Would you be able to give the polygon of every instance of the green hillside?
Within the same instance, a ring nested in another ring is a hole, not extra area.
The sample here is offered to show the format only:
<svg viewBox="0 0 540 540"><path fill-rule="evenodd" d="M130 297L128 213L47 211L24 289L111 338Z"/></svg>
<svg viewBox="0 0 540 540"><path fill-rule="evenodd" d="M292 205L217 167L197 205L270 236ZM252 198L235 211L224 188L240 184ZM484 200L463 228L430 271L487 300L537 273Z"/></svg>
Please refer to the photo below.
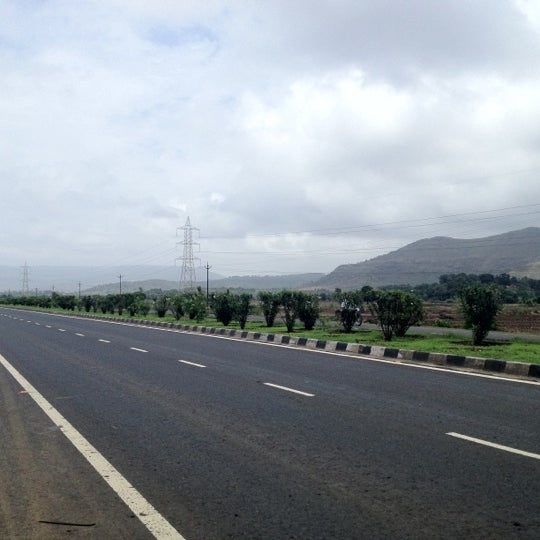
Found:
<svg viewBox="0 0 540 540"><path fill-rule="evenodd" d="M357 288L365 285L378 286L397 284L416 284L437 282L440 275L449 273L494 274L508 273L518 276L537 278L540 268L540 228L532 227L525 229L488 237L475 239L457 239L446 237L435 237L417 241L392 252L364 262L339 266L332 272L318 281L317 285L323 287Z"/></svg>

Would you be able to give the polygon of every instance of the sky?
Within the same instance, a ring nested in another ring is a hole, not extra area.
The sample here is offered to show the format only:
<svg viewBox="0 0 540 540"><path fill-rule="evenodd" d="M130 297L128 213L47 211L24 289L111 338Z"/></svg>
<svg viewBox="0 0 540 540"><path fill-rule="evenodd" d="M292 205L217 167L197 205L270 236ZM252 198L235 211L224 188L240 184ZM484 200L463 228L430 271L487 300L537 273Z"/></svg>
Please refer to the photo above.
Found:
<svg viewBox="0 0 540 540"><path fill-rule="evenodd" d="M269 1L83 0L0 0L0 266L62 265L107 268L141 265L181 266L186 221L190 220L195 265L209 264L220 275L257 275L331 271L339 265L363 261L427 237L478 238L540 224L540 2L536 0L275 0Z"/></svg>

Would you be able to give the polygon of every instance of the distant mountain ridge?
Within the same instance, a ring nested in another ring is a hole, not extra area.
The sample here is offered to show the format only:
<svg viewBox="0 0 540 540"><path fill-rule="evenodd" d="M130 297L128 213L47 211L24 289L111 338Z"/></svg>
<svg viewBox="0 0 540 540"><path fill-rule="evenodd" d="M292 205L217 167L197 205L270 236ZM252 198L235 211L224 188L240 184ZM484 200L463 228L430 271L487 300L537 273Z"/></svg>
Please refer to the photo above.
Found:
<svg viewBox="0 0 540 540"><path fill-rule="evenodd" d="M175 266L131 265L107 267L46 266L29 264L29 289L32 294L37 291L78 292L80 286L82 291L93 291L101 288L110 289L110 292L118 292L120 283L120 274L122 278L122 291L129 292L138 290L141 283L151 288L157 288L161 285L171 284L169 288L178 287L181 269ZM22 267L0 266L0 291L13 291L20 294L22 286ZM196 268L196 278L201 281L206 278L206 271L202 268ZM211 279L222 279L223 275L210 272ZM154 281L158 283L158 287L154 287Z"/></svg>
<svg viewBox="0 0 540 540"><path fill-rule="evenodd" d="M440 275L454 273L480 274L485 273L496 274L507 273L520 277L525 276L540 280L540 227L532 227L498 235L474 239L456 239L448 237L434 237L416 241L390 253L363 262L338 266L330 274L314 273L262 276L239 276L225 277L210 272L210 288L214 290L235 289L255 290L360 288L365 285L378 286L403 284L416 285L423 283L437 282ZM99 267L95 268L76 267L30 266L29 277L29 293L54 291L76 293L80 289L82 294L105 294L118 292L122 274L122 292L131 292L139 290L173 290L178 288L180 268L172 266ZM0 291L20 293L22 272L21 267L0 266ZM206 272L198 267L197 272L198 284L204 289L206 285Z"/></svg>
<svg viewBox="0 0 540 540"><path fill-rule="evenodd" d="M216 279L210 278L209 285L211 290L239 289L246 290L275 290L305 288L310 286L323 276L323 273L308 273L304 274L297 274L274 276L244 276L220 277ZM141 281L125 281L122 286L123 292L135 292L141 289L144 291L156 290L169 291L178 289L179 285L178 281L152 279ZM109 283L90 288L83 291L83 294L106 294L119 292L119 283ZM195 284L206 290L206 281L199 281Z"/></svg>
<svg viewBox="0 0 540 540"><path fill-rule="evenodd" d="M498 235L474 239L456 239L448 237L435 237L416 241L390 253L362 262L354 264L341 265L317 282L316 286L328 288L359 288L365 285L376 286L405 284L414 285L425 283L437 282L440 275L454 273L480 274L485 273L497 274L506 273L540 279L540 228L532 227Z"/></svg>

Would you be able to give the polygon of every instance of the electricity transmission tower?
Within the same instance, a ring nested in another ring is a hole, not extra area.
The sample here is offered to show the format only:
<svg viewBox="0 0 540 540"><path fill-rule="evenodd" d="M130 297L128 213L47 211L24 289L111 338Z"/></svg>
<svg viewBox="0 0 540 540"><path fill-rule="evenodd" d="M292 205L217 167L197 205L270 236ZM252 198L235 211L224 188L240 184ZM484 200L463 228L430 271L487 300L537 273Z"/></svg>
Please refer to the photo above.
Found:
<svg viewBox="0 0 540 540"><path fill-rule="evenodd" d="M182 260L182 266L179 286L179 290L192 290L196 281L196 275L194 263L195 259L193 255L193 245L198 245L198 243L193 241L193 231L199 229L191 226L189 216L184 226L177 228L176 234L179 236L179 230L183 230L183 241L176 243L183 246L183 255L176 260Z"/></svg>
<svg viewBox="0 0 540 540"><path fill-rule="evenodd" d="M28 295L29 293L29 268L26 261L23 267L22 268L22 294L24 295Z"/></svg>

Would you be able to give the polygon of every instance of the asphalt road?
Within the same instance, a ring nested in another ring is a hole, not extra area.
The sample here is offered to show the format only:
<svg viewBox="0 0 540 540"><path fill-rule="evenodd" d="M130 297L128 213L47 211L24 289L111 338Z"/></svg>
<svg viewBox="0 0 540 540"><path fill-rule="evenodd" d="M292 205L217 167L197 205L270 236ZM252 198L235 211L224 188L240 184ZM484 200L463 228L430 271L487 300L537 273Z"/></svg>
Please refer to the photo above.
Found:
<svg viewBox="0 0 540 540"><path fill-rule="evenodd" d="M139 492L172 527L187 539L242 538L540 538L540 385L400 365L278 346L31 312L0 309L0 354ZM67 535L89 538L152 538L150 532L32 399L32 395L0 365L0 538L56 538ZM464 439L450 433L473 437L476 441Z"/></svg>

